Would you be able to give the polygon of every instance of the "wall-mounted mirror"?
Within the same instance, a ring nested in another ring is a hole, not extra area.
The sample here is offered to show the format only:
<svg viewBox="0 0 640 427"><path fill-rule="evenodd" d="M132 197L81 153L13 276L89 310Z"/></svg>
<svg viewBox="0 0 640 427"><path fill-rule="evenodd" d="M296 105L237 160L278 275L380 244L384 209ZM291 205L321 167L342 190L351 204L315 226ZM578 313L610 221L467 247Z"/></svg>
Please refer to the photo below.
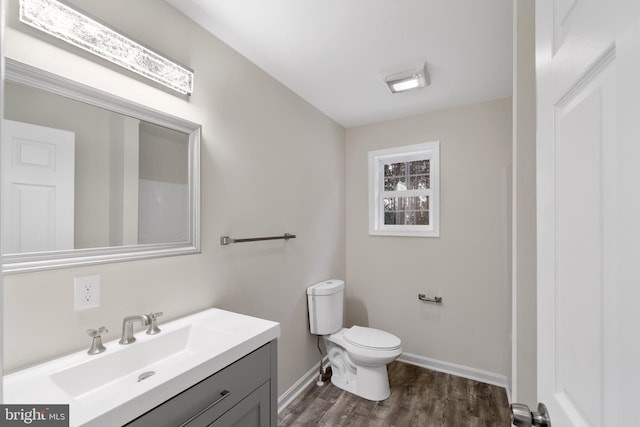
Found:
<svg viewBox="0 0 640 427"><path fill-rule="evenodd" d="M131 102L7 58L6 65L2 148L3 152L2 193L2 242L3 272L8 273L199 252L199 163L200 125Z"/></svg>

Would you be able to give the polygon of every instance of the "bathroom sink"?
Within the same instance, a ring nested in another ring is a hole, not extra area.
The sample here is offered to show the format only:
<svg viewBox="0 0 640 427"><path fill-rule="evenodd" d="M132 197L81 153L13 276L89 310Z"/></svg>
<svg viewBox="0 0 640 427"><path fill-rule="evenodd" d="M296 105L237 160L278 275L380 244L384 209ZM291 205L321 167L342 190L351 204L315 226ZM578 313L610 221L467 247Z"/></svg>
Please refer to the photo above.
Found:
<svg viewBox="0 0 640 427"><path fill-rule="evenodd" d="M84 351L11 374L4 377L4 403L53 404L66 403L70 405L70 425L119 425L138 416L279 336L279 324L272 322L218 309L210 309L177 320L160 325L161 331L158 335L146 335L143 330L136 333L136 342L126 345L119 344L117 339L105 344L108 349L103 353L91 357Z"/></svg>
<svg viewBox="0 0 640 427"><path fill-rule="evenodd" d="M77 402L88 404L127 392L144 380L137 380L141 375L146 374L145 381L158 374L160 379L170 376L184 363L194 359L201 359L202 355L213 354L233 344L235 337L227 333L199 325L187 325L179 329L162 333L152 339L143 340L144 332L139 332L137 341L118 352L106 352L103 357L90 358L85 362L51 374L51 380Z"/></svg>

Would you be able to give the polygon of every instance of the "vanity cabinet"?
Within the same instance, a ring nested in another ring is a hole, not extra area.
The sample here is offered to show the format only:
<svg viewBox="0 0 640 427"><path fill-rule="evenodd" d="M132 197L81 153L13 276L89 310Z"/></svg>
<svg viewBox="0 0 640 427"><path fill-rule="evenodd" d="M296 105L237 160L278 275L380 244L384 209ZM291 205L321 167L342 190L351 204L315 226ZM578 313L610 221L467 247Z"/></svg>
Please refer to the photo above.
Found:
<svg viewBox="0 0 640 427"><path fill-rule="evenodd" d="M264 427L277 425L277 341L273 340L249 354L156 407L127 424L128 427L164 426L169 427L202 427L206 426L219 427Z"/></svg>

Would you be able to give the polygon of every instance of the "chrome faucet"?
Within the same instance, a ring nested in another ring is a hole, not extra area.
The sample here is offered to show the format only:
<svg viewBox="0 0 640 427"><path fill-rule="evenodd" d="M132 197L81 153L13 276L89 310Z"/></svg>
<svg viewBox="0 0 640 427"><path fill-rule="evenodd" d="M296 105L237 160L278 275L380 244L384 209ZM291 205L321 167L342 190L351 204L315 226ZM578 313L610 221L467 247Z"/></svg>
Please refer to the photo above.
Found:
<svg viewBox="0 0 640 427"><path fill-rule="evenodd" d="M149 326L151 322L150 317L145 314L142 315L126 316L123 321L121 340L120 338L119 343L125 345L130 344L136 341L133 331L133 324L139 321L144 326Z"/></svg>

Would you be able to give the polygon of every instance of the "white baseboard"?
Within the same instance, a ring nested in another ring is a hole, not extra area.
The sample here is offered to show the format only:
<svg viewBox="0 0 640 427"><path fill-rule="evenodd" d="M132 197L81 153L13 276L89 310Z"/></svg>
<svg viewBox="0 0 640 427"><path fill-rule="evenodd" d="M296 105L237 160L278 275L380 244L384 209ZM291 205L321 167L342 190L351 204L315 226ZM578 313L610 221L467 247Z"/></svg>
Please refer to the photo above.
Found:
<svg viewBox="0 0 640 427"><path fill-rule="evenodd" d="M506 376L478 369L465 366L442 361L425 357L409 353L402 353L397 360L406 363L430 369L489 384L498 386L507 389L508 382Z"/></svg>
<svg viewBox="0 0 640 427"><path fill-rule="evenodd" d="M278 398L278 413L280 413L303 391L313 382L316 382L318 377L320 362L317 362L314 366L286 391ZM325 368L330 364L326 355L322 360L323 365Z"/></svg>

